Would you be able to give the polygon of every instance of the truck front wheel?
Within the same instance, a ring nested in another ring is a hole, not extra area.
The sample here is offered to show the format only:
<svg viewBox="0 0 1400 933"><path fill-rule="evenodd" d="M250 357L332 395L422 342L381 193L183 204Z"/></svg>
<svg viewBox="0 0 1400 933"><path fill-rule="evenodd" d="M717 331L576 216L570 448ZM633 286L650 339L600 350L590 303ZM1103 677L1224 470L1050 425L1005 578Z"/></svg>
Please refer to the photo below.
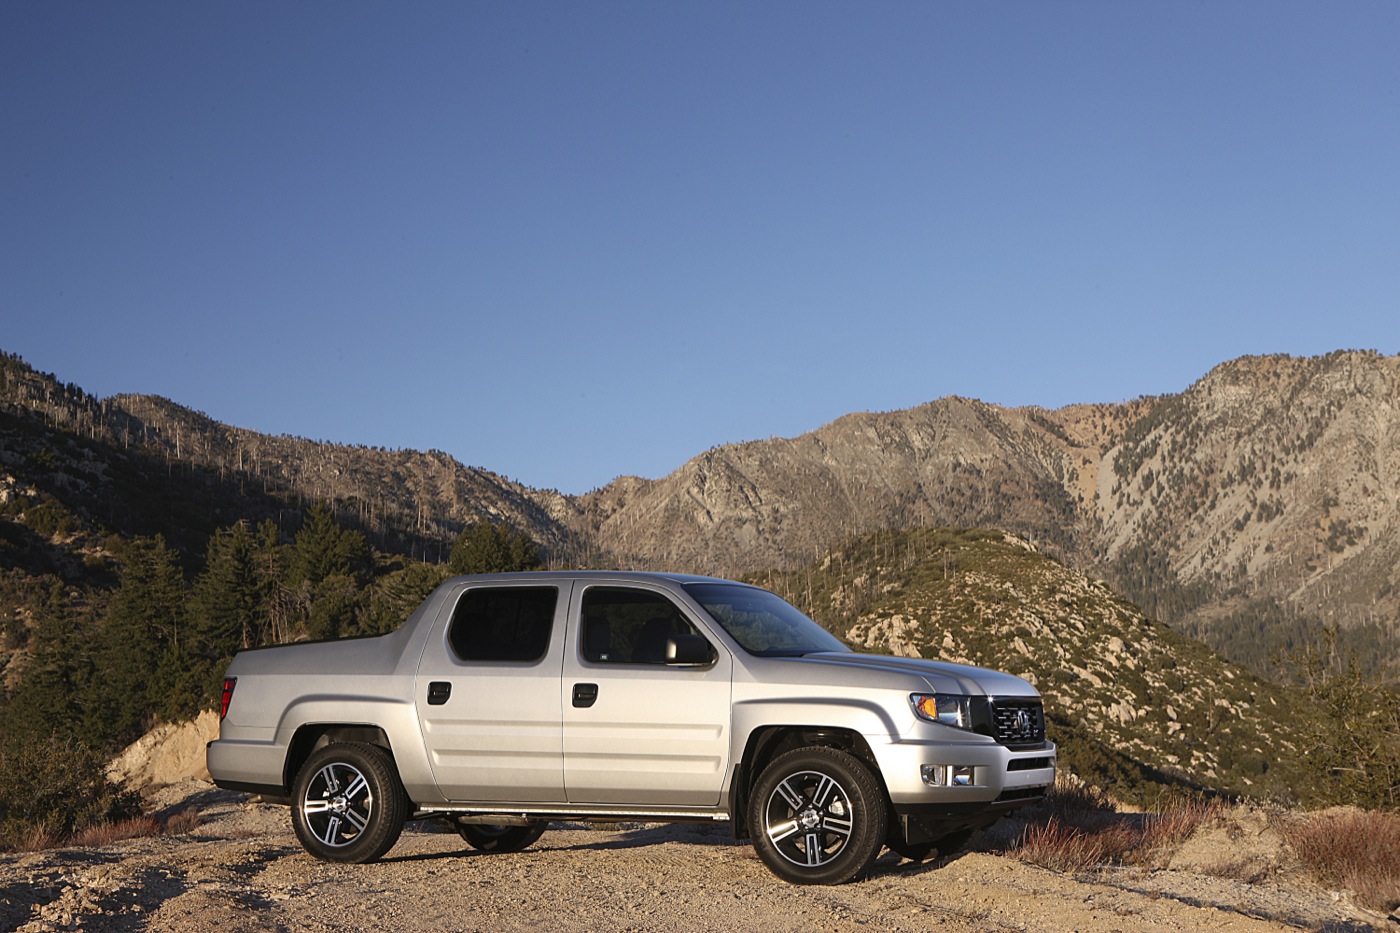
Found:
<svg viewBox="0 0 1400 933"><path fill-rule="evenodd" d="M293 790L293 824L299 840L308 853L324 861L355 863L371 862L385 854L400 837L407 815L407 802L391 758L379 747L361 743L332 743L312 753L298 773Z"/></svg>
<svg viewBox="0 0 1400 933"><path fill-rule="evenodd" d="M774 759L761 773L750 798L749 821L757 854L774 874L788 882L803 884L841 884L867 872L886 838L887 804L877 780L862 761L840 749L817 746L792 750Z"/></svg>

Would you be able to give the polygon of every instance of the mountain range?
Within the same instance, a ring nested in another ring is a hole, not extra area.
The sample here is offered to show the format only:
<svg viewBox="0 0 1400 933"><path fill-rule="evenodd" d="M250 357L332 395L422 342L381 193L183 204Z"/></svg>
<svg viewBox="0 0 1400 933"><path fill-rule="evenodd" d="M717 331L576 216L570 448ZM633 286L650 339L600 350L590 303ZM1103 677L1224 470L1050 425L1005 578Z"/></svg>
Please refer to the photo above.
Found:
<svg viewBox="0 0 1400 933"><path fill-rule="evenodd" d="M953 396L903 411L849 414L805 435L713 447L658 480L626 476L583 496L534 489L443 454L334 444L231 427L161 397L126 395L99 400L7 354L0 363L0 411L10 428L0 452L0 486L26 482L35 427L89 448L49 475L79 512L110 527L120 470L104 463L139 457L208 490L262 498L259 509L270 514L295 502L325 500L379 545L433 560L465 525L481 521L504 522L530 534L557 564L677 569L726 575L797 568L853 537L881 530L941 526L996 528L1014 533L1077 570L1107 581L1155 616L1265 673L1272 657L1335 625L1376 674L1395 664L1400 572L1400 358L1367 351L1340 351L1318 357L1254 356L1224 362L1178 394L1052 409L1003 407Z"/></svg>

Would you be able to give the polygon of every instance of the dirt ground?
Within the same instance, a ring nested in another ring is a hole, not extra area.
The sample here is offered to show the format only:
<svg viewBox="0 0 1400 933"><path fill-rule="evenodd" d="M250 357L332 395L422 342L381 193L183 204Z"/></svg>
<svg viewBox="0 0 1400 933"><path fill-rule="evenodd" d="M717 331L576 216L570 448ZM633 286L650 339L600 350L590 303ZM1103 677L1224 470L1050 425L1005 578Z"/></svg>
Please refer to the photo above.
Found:
<svg viewBox="0 0 1400 933"><path fill-rule="evenodd" d="M0 930L30 932L67 930L193 933L255 931L677 931L725 930L802 931L1084 931L1353 931L1400 928L1400 923L1356 909L1347 895L1328 892L1294 871L1255 872L1248 866L1258 855L1248 826L1191 841L1183 865L1169 870L1111 869L1070 877L981 851L927 864L904 863L886 851L868 879L837 887L798 887L779 882L724 825L628 825L606 828L556 824L531 849L515 854L477 854L453 834L412 827L383 861L363 866L322 864L300 850L285 810L191 780L159 792L153 803L168 813L194 804L203 812L203 823L190 833L125 841L105 847L0 855Z"/></svg>

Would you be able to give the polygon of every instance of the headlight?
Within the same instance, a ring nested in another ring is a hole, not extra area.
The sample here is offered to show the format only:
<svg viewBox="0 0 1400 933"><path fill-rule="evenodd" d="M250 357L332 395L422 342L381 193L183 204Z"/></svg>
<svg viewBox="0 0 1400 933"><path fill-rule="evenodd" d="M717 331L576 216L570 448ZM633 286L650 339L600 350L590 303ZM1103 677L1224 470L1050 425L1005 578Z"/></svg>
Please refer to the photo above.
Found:
<svg viewBox="0 0 1400 933"><path fill-rule="evenodd" d="M972 729L970 700L968 696L936 694L930 695L915 694L910 697L911 703L917 715L921 718L932 722L964 729Z"/></svg>

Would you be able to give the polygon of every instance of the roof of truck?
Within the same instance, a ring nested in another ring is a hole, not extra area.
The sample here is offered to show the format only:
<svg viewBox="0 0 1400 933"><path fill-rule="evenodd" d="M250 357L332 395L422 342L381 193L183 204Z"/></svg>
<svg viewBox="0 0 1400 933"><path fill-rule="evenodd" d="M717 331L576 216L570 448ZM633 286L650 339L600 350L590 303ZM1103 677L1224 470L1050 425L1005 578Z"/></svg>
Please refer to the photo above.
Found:
<svg viewBox="0 0 1400 933"><path fill-rule="evenodd" d="M684 573L645 571L586 570L570 571L561 570L557 571L535 571L465 575L452 578L449 582L475 582L479 581L512 582L562 580L578 580L620 582L668 582L680 584L703 583L722 583L740 585L749 585L728 579Z"/></svg>

